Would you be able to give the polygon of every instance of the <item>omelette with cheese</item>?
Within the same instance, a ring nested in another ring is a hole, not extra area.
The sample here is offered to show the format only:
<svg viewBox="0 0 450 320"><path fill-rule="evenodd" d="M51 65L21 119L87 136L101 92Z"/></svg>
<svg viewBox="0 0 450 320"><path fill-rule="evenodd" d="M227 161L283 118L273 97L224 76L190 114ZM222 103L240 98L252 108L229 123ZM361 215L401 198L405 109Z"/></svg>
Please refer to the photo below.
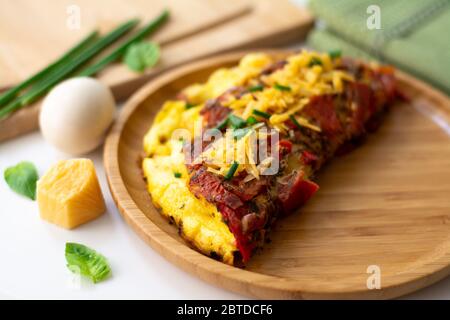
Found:
<svg viewBox="0 0 450 320"><path fill-rule="evenodd" d="M386 66L368 65L341 57L339 52L321 53L305 50L278 61L263 53L247 54L235 67L216 70L205 83L192 84L162 106L144 139L145 158L142 165L149 192L153 202L168 219L178 227L181 236L201 252L229 264L245 263L267 238L269 231L277 219L296 210L319 189L313 178L323 164L337 154L360 142L362 137L377 126L385 112L397 97L393 69Z"/></svg>

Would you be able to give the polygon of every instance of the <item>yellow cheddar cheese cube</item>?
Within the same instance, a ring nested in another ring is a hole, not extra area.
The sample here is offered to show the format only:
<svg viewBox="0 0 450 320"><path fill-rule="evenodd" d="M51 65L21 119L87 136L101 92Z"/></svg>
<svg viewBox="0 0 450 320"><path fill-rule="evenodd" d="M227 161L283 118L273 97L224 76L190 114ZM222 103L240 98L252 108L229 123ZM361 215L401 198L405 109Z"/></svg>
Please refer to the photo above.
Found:
<svg viewBox="0 0 450 320"><path fill-rule="evenodd" d="M93 162L88 159L71 159L60 161L50 168L42 178L38 181L37 188L37 200L41 218L64 228L71 229L96 218L105 212L105 204Z"/></svg>

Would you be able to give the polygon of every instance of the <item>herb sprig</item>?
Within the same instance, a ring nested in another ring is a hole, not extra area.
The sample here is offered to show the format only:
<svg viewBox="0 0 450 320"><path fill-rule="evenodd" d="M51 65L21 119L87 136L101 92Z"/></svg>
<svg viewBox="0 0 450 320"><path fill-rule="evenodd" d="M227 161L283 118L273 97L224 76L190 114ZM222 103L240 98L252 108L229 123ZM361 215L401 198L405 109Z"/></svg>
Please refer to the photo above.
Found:
<svg viewBox="0 0 450 320"><path fill-rule="evenodd" d="M35 101L48 91L59 82L65 78L82 65L92 58L98 53L129 31L136 26L139 20L133 19L119 26L119 27L112 31L104 37L96 41L84 51L80 54L76 56L73 60L69 61L61 67L50 73L49 76L18 98L8 104L0 110L0 119L5 117L10 113L27 105Z"/></svg>
<svg viewBox="0 0 450 320"><path fill-rule="evenodd" d="M31 162L23 161L14 166L7 168L4 172L4 178L6 182L11 189L17 193L27 197L33 200L37 199L36 198L36 187L37 181L39 177L37 171L35 167Z"/></svg>
<svg viewBox="0 0 450 320"><path fill-rule="evenodd" d="M168 10L164 10L160 15L150 22L136 33L115 49L108 55L96 63L79 72L78 76L91 76L95 74L100 71L109 64L116 61L125 54L128 49L131 45L140 41L155 31L168 20L170 14Z"/></svg>
<svg viewBox="0 0 450 320"><path fill-rule="evenodd" d="M111 269L105 257L100 254L94 250L84 245L76 243L66 243L65 251L65 255L68 267L70 271L89 277L95 284L107 278L111 273Z"/></svg>
<svg viewBox="0 0 450 320"><path fill-rule="evenodd" d="M74 57L79 54L98 37L98 31L93 31L81 41L72 48L66 53L57 60L38 72L27 79L18 85L6 91L0 95L0 106L4 105L15 97L23 90L32 84L44 78L49 74L55 70L56 68L61 66Z"/></svg>
<svg viewBox="0 0 450 320"><path fill-rule="evenodd" d="M13 112L34 102L40 98L61 81L71 76L93 76L111 63L116 61L123 56L131 45L141 41L144 37L153 32L163 24L169 18L169 10L164 10L158 17L153 20L100 60L78 71L77 70L87 63L107 47L116 41L131 30L138 24L139 20L135 19L129 20L99 39L97 39L97 32L95 31L53 63L20 84L0 95L0 120L8 116ZM154 53L150 62L154 61L160 55ZM19 94L32 84L30 89L19 96ZM147 61L147 66L152 64ZM152 49L153 53L156 51Z"/></svg>

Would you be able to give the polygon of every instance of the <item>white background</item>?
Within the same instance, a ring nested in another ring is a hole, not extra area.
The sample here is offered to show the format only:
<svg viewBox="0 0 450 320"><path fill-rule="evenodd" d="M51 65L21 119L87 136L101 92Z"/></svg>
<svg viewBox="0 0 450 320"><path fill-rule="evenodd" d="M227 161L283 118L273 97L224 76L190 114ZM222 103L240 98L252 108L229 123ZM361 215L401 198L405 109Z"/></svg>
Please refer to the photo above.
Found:
<svg viewBox="0 0 450 320"><path fill-rule="evenodd" d="M101 158L101 150L97 150L88 156L95 164L107 206L106 214L94 221L69 231L50 224L40 219L36 203L11 191L1 176L0 185L0 297L7 298L72 299L228 299L243 297L208 284L194 277L168 262L140 239L122 219L111 197L106 181ZM94 285L84 280L79 288L72 284L73 277L65 265L64 251L66 242L77 242L85 244L99 251L109 259L114 275L107 281ZM38 131L5 143L0 143L0 173L3 174L5 168L24 160L33 161L41 175L56 161L70 157L59 152L45 142ZM450 278L410 296L414 298L450 298Z"/></svg>
<svg viewBox="0 0 450 320"><path fill-rule="evenodd" d="M106 183L101 157L101 149L87 156L94 161L107 205L107 212L97 220L70 231L65 230L42 221L39 217L37 203L11 192L2 177L0 182L0 298L51 299L234 299L240 299L244 297L210 285L190 275L168 262L142 241L122 219L115 206ZM37 132L0 144L0 172L1 176L6 168L24 160L33 161L41 175L58 160L70 157L60 153L46 143ZM86 281L82 281L79 287L73 284L73 277L65 265L64 250L66 242L77 242L85 244L104 254L109 259L114 275L105 282L93 285ZM441 282L407 297L421 299L450 299L450 277ZM305 1L295 1L301 3Z"/></svg>

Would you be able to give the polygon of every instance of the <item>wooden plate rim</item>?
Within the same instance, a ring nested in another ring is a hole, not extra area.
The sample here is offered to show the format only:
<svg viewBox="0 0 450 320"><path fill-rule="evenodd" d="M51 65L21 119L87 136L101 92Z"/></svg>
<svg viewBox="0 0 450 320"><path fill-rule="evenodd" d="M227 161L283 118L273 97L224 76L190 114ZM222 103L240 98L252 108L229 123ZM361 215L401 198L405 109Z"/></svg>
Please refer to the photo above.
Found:
<svg viewBox="0 0 450 320"><path fill-rule="evenodd" d="M119 166L118 156L119 144L123 128L129 118L134 111L150 94L179 77L213 65L236 61L249 50L222 54L193 62L174 69L156 78L140 89L127 101L106 140L104 148L104 164L106 176L111 194L122 216L138 235L164 257L181 268L212 284L246 295L262 298L362 298L366 299L393 298L409 293L435 283L450 274L450 242L446 242L439 258L420 265L416 268L405 273L394 276L383 276L383 283L390 283L379 290L363 290L350 287L342 288L331 287L327 290L316 290L312 288L306 288L302 282L296 280L261 274L227 265L207 257L184 244L177 241L163 231L144 214L132 199L122 178ZM397 71L397 75L400 82L420 92L436 103L446 114L450 116L450 100L445 94L425 83L403 72ZM260 49L258 51L280 54L286 54L290 52L286 50Z"/></svg>

